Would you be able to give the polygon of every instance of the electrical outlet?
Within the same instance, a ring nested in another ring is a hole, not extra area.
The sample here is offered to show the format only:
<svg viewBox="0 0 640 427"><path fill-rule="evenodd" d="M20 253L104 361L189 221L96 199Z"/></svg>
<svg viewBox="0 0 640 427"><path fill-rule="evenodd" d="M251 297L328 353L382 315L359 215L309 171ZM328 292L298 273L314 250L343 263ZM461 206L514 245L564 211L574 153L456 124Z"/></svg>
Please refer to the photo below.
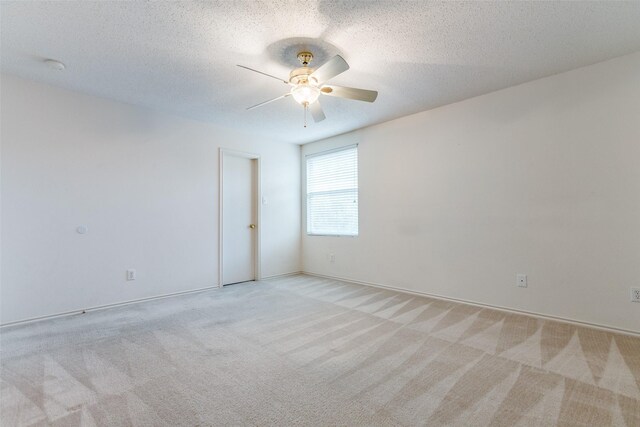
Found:
<svg viewBox="0 0 640 427"><path fill-rule="evenodd" d="M631 288L631 301L640 303L640 288Z"/></svg>
<svg viewBox="0 0 640 427"><path fill-rule="evenodd" d="M527 275L525 274L517 274L516 277L516 284L518 287L522 287L526 288L527 286Z"/></svg>
<svg viewBox="0 0 640 427"><path fill-rule="evenodd" d="M127 281L131 281L136 280L136 270L134 269L128 269L126 272L126 279Z"/></svg>

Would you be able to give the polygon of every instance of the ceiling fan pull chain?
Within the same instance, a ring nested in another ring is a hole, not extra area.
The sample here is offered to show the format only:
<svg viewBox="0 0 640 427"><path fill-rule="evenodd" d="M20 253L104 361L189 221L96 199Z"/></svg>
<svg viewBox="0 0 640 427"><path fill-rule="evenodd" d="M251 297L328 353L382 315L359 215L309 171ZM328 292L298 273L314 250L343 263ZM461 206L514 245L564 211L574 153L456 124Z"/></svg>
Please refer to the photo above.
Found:
<svg viewBox="0 0 640 427"><path fill-rule="evenodd" d="M307 126L307 115L308 103L305 103L304 106L304 128L308 127Z"/></svg>

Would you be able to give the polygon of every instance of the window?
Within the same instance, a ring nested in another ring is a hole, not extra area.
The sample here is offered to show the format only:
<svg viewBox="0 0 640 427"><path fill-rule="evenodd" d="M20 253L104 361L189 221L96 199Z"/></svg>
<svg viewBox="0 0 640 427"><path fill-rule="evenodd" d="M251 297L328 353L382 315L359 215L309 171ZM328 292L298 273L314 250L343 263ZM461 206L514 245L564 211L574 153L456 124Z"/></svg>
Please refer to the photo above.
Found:
<svg viewBox="0 0 640 427"><path fill-rule="evenodd" d="M357 146L348 147L312 155L306 156L307 204L307 234L312 235L352 236L358 236L358 181Z"/></svg>

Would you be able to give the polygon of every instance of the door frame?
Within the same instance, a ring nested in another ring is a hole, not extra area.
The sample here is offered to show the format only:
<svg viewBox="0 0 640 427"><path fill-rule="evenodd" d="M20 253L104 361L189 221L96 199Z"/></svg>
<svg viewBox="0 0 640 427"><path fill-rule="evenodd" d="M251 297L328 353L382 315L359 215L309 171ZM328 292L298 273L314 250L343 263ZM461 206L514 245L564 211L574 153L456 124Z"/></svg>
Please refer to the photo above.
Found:
<svg viewBox="0 0 640 427"><path fill-rule="evenodd" d="M262 217L261 214L261 164L260 155L253 153L246 152L219 147L219 197L218 246L218 287L223 288L223 258L224 254L223 241L223 225L224 221L223 198L224 184L223 180L224 172L224 157L227 155L250 159L256 161L255 178L254 176L256 192L255 196L256 214L256 233L254 243L254 280L261 280L261 249L260 251Z"/></svg>

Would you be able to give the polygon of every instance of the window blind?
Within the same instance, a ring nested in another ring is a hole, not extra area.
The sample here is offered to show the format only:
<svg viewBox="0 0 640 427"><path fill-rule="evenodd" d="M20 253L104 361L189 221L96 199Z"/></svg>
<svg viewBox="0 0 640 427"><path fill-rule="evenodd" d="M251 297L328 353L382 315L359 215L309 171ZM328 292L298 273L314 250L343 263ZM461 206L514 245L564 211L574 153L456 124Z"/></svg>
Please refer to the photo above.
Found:
<svg viewBox="0 0 640 427"><path fill-rule="evenodd" d="M307 211L307 234L315 235L358 236L358 180L357 145L349 147L313 155L307 156L306 161Z"/></svg>

